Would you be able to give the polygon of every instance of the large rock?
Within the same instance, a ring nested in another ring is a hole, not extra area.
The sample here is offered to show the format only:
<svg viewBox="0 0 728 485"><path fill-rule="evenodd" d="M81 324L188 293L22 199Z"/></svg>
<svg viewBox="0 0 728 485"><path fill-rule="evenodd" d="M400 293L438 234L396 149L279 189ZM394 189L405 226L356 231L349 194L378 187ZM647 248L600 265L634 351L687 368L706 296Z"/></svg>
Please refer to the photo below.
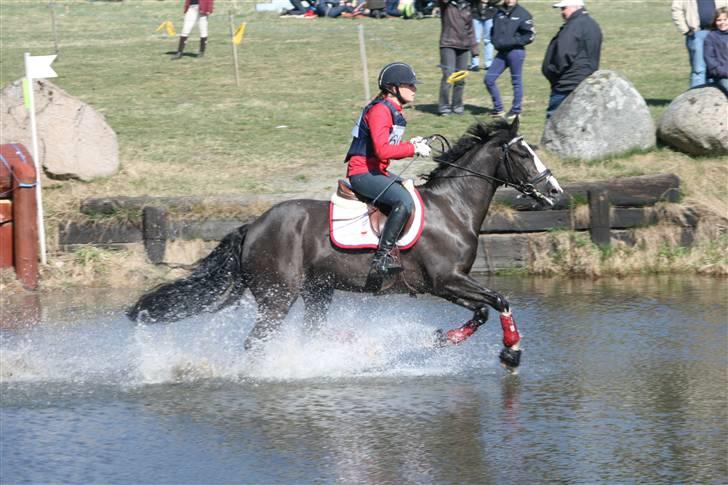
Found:
<svg viewBox="0 0 728 485"><path fill-rule="evenodd" d="M47 175L53 178L74 178L85 180L113 175L119 168L118 144L116 134L106 122L105 117L86 104L46 80L39 80L34 82L39 159ZM4 88L0 94L0 143L22 143L30 150L32 146L29 111L23 105L22 82L18 80Z"/></svg>
<svg viewBox="0 0 728 485"><path fill-rule="evenodd" d="M676 149L691 155L728 155L728 98L720 89L713 87L705 87L687 91L673 100L661 117L658 124L658 137L664 143Z"/></svg>
<svg viewBox="0 0 728 485"><path fill-rule="evenodd" d="M564 101L546 123L541 143L548 150L564 158L575 158L591 160L619 154L636 149L648 149L654 146L656 141L654 123L648 108L643 98L626 78L612 71L599 70L582 82Z"/></svg>

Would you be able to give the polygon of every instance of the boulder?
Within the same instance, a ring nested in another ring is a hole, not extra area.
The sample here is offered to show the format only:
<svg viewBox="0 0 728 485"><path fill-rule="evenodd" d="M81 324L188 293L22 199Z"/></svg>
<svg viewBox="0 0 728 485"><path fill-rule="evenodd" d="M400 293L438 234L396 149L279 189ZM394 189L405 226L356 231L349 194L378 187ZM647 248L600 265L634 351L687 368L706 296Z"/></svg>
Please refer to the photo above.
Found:
<svg viewBox="0 0 728 485"><path fill-rule="evenodd" d="M662 142L678 150L688 154L701 156L712 155L728 155L728 97L719 89L715 87L705 87L690 90L675 98L665 111L659 120L657 135Z"/></svg>
<svg viewBox="0 0 728 485"><path fill-rule="evenodd" d="M606 70L601 70L594 73L580 84L564 101L546 123L541 143L544 148L562 157L592 160L620 154L632 150L645 150L655 146L655 126L648 108L643 98L626 78L615 72Z"/></svg>
<svg viewBox="0 0 728 485"><path fill-rule="evenodd" d="M106 122L104 116L86 104L46 80L35 80L35 99L39 160L47 176L54 178L74 178L86 181L115 174L119 169L119 160L117 136ZM23 102L22 81L18 80L5 87L0 93L0 143L23 143L28 149L32 149L30 122L30 115Z"/></svg>

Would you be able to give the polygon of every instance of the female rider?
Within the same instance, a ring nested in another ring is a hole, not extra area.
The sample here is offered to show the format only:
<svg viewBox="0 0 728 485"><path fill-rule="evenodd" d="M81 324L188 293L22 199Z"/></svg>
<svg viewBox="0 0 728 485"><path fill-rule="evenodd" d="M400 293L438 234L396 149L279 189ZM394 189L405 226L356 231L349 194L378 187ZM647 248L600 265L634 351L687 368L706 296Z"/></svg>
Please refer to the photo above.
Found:
<svg viewBox="0 0 728 485"><path fill-rule="evenodd" d="M386 275L402 271L401 264L394 249L396 242L414 207L413 201L409 193L401 184L400 178L386 171L391 160L417 156L428 157L431 152L430 147L422 137L415 137L408 142L402 143L406 121L401 112L403 105L413 102L418 82L411 66L401 62L395 62L385 66L379 74L378 83L380 93L363 110L352 132L353 139L346 157L348 163L347 176L354 192L367 199L388 216L380 237L378 248L372 261L370 275L380 279Z"/></svg>

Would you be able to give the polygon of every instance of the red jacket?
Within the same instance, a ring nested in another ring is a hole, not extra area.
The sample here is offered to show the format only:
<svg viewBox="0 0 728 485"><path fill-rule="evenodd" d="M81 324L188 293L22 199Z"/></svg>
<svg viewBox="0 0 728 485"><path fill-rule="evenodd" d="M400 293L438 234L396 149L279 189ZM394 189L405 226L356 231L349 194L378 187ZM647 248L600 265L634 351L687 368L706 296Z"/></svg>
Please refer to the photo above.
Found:
<svg viewBox="0 0 728 485"><path fill-rule="evenodd" d="M214 0L199 0L199 14L209 15L213 12L213 8ZM184 4L184 8L183 12L186 13L190 5L190 0L185 0Z"/></svg>
<svg viewBox="0 0 728 485"><path fill-rule="evenodd" d="M366 112L364 118L370 130L374 156L367 157L356 155L351 157L348 162L347 177L369 172L387 174L387 168L390 163L390 159L400 159L414 156L414 145L406 141L396 145L390 145L389 140L393 124L392 115L388 107L383 103L378 103ZM398 104L393 103L398 111L402 110Z"/></svg>

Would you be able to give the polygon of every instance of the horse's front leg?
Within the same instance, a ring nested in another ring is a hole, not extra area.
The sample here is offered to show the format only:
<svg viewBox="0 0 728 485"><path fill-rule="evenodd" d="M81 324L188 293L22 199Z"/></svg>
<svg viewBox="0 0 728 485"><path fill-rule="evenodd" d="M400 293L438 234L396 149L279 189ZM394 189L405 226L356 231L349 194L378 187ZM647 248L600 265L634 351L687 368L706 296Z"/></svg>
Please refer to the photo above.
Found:
<svg viewBox="0 0 728 485"><path fill-rule="evenodd" d="M499 312L503 336L504 347L499 356L502 363L509 367L514 368L519 365L521 356L520 343L521 338L511 311L510 305L504 296L499 293L484 287L467 274L455 274L440 285L436 290L438 295L452 302L470 309L474 311L473 318L460 327L449 331L443 334L442 342L446 344L459 344L474 334L476 330L488 320L488 305L492 307Z"/></svg>

